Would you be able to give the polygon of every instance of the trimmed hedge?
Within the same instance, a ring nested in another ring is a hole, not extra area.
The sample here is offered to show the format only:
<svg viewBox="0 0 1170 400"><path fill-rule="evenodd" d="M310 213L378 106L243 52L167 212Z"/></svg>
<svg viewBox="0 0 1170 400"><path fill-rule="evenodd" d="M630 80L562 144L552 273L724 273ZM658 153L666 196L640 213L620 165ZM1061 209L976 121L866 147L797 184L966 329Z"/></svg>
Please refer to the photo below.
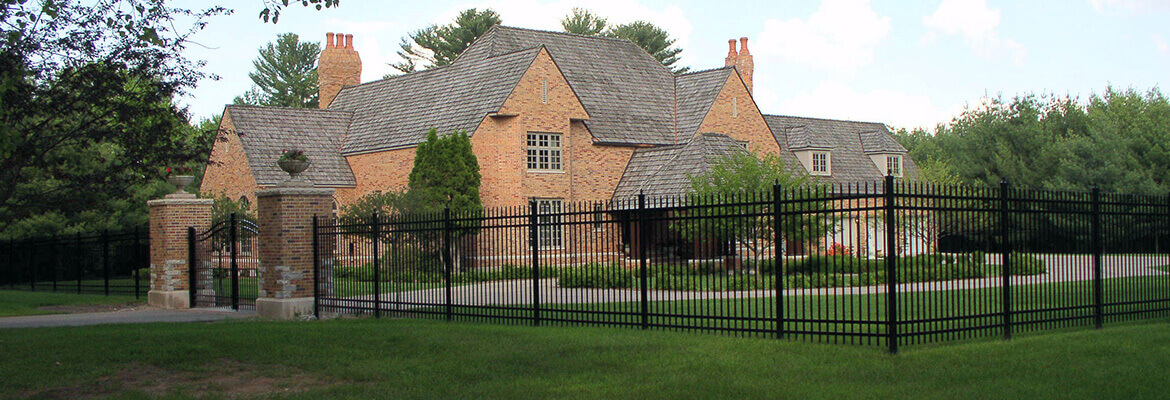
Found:
<svg viewBox="0 0 1170 400"><path fill-rule="evenodd" d="M560 272L559 286L569 288L630 288L634 286L635 279L632 271L616 264L604 264L592 263L582 266L565 268Z"/></svg>

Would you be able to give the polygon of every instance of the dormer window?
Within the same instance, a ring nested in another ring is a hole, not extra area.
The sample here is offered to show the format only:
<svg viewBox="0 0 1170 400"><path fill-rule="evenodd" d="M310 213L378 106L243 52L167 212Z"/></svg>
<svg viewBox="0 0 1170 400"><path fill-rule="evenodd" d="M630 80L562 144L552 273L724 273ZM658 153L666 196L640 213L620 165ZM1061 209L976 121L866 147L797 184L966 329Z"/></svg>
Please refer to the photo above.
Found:
<svg viewBox="0 0 1170 400"><path fill-rule="evenodd" d="M893 176L899 177L903 176L902 171L901 155L890 155L886 157L887 164L887 173Z"/></svg>
<svg viewBox="0 0 1170 400"><path fill-rule="evenodd" d="M812 163L811 173L814 175L830 175L830 153L827 151L818 151L812 153Z"/></svg>

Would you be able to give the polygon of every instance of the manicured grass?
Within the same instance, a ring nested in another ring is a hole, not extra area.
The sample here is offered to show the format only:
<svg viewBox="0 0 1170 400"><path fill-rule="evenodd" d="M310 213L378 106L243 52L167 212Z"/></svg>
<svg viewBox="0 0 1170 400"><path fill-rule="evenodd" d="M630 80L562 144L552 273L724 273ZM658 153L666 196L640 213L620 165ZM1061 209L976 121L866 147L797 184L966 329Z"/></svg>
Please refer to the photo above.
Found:
<svg viewBox="0 0 1170 400"><path fill-rule="evenodd" d="M316 382L299 392L272 391L271 398L635 398L639 399L678 398L1086 398L1161 398L1169 391L1170 327L1165 321L1020 337L1008 342L995 340L910 348L893 357L874 347L848 346L613 328L526 327L413 320L369 319L310 322L229 322L206 324L121 325L0 331L0 377L0 398L67 393L108 394L115 398L145 398L148 392L134 383L181 375L195 380L159 395L216 397L232 395L227 385L197 385L225 374L218 365L234 365L273 380L291 376Z"/></svg>
<svg viewBox="0 0 1170 400"><path fill-rule="evenodd" d="M140 302L132 296L119 296L81 295L66 293L55 293L33 292L10 290L0 290L0 317L52 314L57 312L39 310L37 307L75 305L103 305L122 304Z"/></svg>

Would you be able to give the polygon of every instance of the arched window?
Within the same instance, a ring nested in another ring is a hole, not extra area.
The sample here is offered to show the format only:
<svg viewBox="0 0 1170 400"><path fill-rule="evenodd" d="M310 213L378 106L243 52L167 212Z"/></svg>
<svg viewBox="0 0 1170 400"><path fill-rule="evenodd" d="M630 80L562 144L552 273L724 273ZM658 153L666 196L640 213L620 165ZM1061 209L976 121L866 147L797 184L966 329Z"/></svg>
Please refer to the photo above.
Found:
<svg viewBox="0 0 1170 400"><path fill-rule="evenodd" d="M250 211L250 203L249 199L245 196L240 196L238 202L242 210L246 211Z"/></svg>

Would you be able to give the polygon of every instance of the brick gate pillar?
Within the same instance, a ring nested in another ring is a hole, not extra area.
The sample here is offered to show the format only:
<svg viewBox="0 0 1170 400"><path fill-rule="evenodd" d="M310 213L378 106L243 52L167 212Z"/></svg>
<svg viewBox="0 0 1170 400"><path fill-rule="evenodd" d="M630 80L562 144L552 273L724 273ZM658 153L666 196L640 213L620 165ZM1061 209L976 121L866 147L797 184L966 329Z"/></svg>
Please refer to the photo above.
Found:
<svg viewBox="0 0 1170 400"><path fill-rule="evenodd" d="M187 231L189 227L194 227L199 233L210 227L212 218L212 199L198 199L194 194L179 191L166 196L162 199L148 201L149 211L150 267L150 290L148 294L148 305L169 309L190 308L188 249Z"/></svg>
<svg viewBox="0 0 1170 400"><path fill-rule="evenodd" d="M314 292L312 219L314 215L324 217L331 216L333 189L315 188L306 182L293 180L285 182L274 188L257 191L257 205L259 233L259 289L256 309L259 316L280 319L291 319L299 315L309 315L313 313Z"/></svg>

